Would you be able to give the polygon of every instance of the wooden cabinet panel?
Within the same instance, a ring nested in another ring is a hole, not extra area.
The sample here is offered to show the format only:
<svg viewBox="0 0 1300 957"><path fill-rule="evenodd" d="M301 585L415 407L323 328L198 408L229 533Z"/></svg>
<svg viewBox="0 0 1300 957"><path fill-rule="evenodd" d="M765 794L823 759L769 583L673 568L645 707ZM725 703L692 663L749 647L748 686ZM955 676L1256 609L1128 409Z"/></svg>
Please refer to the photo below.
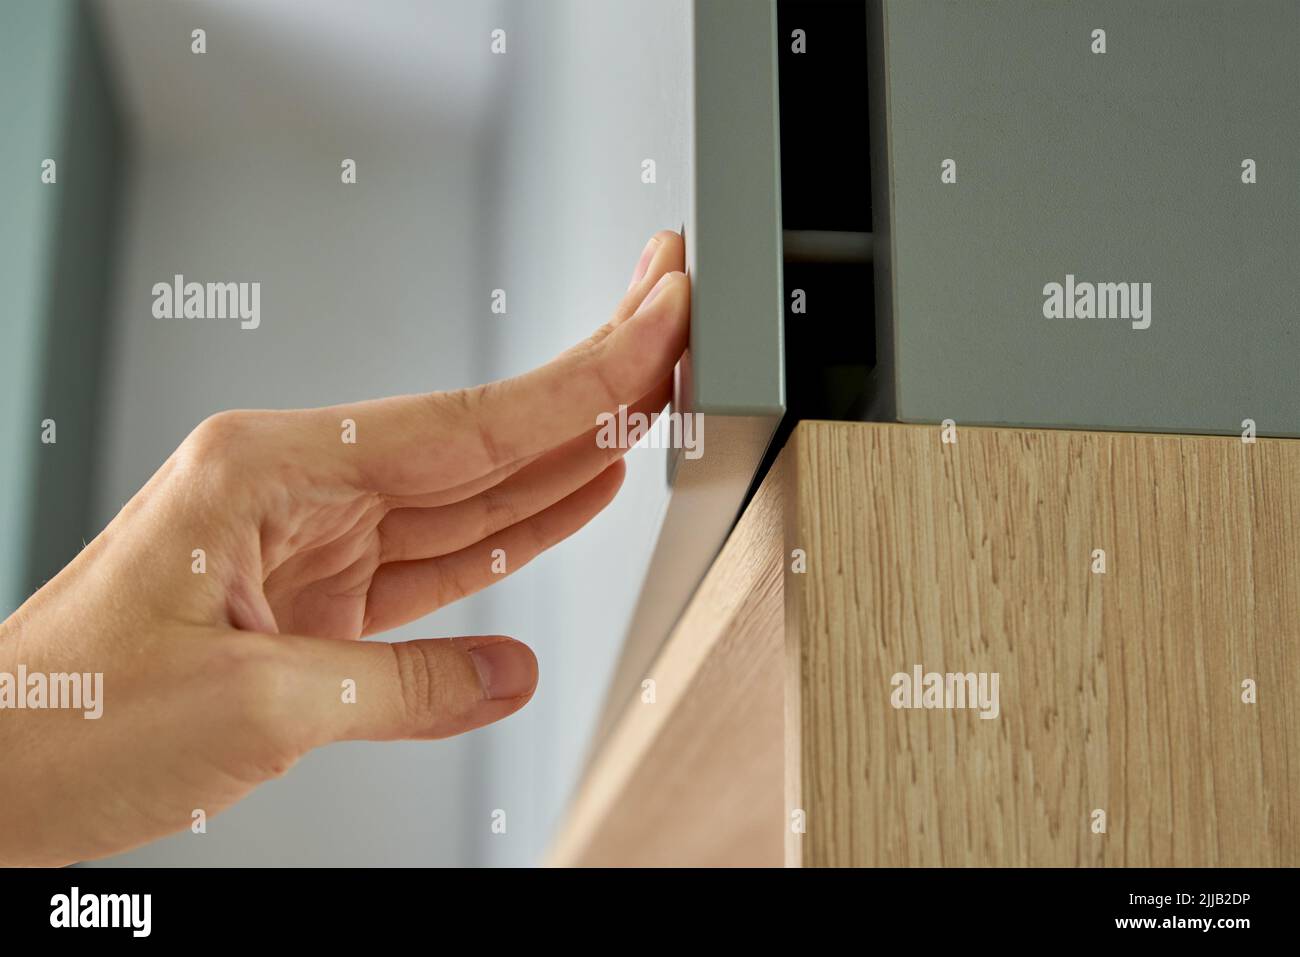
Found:
<svg viewBox="0 0 1300 957"><path fill-rule="evenodd" d="M1300 543L1300 441L961 427L950 444L936 426L812 422L798 427L648 676L657 682L656 704L630 700L592 767L551 861L563 864L748 864L917 866L1293 866L1300 862L1300 573L1294 559Z"/></svg>
<svg viewBox="0 0 1300 957"><path fill-rule="evenodd" d="M1300 442L1210 437L960 428L954 444L942 443L940 427L816 423L802 425L788 448L798 480L790 486L789 547L807 550L807 573L786 575L791 617L787 640L799 652L790 692L801 700L790 771L807 819L801 863L892 865L1295 865L1300 859L1300 741L1295 720L1300 699L1300 576L1294 560L1300 541ZM973 708L896 708L892 676L922 672L999 675L998 714L986 720ZM1243 703L1243 680L1257 684L1257 702ZM1097 810L1105 813L1105 833L1094 833Z"/></svg>

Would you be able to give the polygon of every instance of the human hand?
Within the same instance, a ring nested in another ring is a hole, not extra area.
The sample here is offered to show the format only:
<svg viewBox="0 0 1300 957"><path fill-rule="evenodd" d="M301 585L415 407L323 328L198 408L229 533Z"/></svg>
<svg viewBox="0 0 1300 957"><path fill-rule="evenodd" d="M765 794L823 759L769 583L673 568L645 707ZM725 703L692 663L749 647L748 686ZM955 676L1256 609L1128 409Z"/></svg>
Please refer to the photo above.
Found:
<svg viewBox="0 0 1300 957"><path fill-rule="evenodd" d="M680 235L665 230L652 240L614 317L588 340L524 376L461 391L402 396L316 410L223 412L201 423L97 538L0 626L0 675L102 674L102 717L88 721L81 710L0 709L0 865L58 865L112 854L190 826L195 809L210 817L285 770L310 749L338 740L438 739L490 723L523 707L537 684L536 658L526 646L507 637L485 636L389 643L354 640L412 621L498 580L502 550L507 573L581 528L611 500L624 478L623 450L597 447L596 416L621 404L645 413L658 412L671 396L672 371L687 342L689 292ZM355 443L344 442L346 419L354 424ZM345 702L347 681L355 682L355 703Z"/></svg>

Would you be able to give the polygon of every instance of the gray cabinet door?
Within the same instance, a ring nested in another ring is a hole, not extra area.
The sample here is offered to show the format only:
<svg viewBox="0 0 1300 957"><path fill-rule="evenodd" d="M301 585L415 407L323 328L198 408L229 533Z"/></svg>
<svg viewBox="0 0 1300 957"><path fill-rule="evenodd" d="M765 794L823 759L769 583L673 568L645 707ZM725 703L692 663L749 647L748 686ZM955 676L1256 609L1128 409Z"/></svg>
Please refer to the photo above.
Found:
<svg viewBox="0 0 1300 957"><path fill-rule="evenodd" d="M885 0L872 10L875 188L879 352L891 366L898 419L1232 434L1252 418L1261 434L1300 435L1300 402L1295 388L1300 346L1300 5L1290 0L1225 3L1218 0L1092 0L1088 2Z"/></svg>

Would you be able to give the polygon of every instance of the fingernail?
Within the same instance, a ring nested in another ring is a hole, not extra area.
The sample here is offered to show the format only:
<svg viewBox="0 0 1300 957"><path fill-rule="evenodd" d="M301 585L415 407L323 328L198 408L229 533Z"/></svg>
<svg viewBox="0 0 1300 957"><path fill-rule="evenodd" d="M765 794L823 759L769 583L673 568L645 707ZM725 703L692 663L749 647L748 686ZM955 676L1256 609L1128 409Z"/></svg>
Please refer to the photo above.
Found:
<svg viewBox="0 0 1300 957"><path fill-rule="evenodd" d="M514 698L529 694L536 686L536 660L531 650L520 642L507 640L479 646L470 651L470 656L473 661L486 697L490 699L503 699Z"/></svg>
<svg viewBox="0 0 1300 957"><path fill-rule="evenodd" d="M629 290L639 282L643 278L647 272L655 251L659 244L659 240L653 236L645 247L637 263L629 286Z"/></svg>
<svg viewBox="0 0 1300 957"><path fill-rule="evenodd" d="M659 293L672 278L681 273L671 272L662 276L647 294L636 310L636 313L640 313L646 309Z"/></svg>

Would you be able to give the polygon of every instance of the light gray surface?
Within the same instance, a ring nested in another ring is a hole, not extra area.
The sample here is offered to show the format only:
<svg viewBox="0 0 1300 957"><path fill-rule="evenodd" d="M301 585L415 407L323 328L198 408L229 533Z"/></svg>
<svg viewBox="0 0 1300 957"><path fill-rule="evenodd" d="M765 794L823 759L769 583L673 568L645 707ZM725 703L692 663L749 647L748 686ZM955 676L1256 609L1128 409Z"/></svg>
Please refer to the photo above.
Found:
<svg viewBox="0 0 1300 957"><path fill-rule="evenodd" d="M876 232L892 246L893 286L878 255L878 281L892 297L892 323L881 315L882 354L896 347L897 413L902 420L1239 433L1243 418L1254 418L1261 433L1300 434L1298 297L1300 281L1300 5L1288 0L1224 3L1219 0L1096 0L1092 2L887 0L884 49L888 107L888 183L877 177ZM1080 280L1152 282L1152 323L1142 331L1120 320L1043 318L1044 284L1064 281L1068 272ZM940 163L957 160L957 184L940 183ZM1257 161L1258 183L1242 184L1241 161ZM1091 32L1105 29L1107 52L1091 53ZM880 220L887 199L891 221Z"/></svg>
<svg viewBox="0 0 1300 957"><path fill-rule="evenodd" d="M695 0L693 7L693 197L688 253L692 284L691 378L694 394L684 397L690 408L707 413L779 417L785 410L783 350L782 251L777 93L775 0Z"/></svg>

